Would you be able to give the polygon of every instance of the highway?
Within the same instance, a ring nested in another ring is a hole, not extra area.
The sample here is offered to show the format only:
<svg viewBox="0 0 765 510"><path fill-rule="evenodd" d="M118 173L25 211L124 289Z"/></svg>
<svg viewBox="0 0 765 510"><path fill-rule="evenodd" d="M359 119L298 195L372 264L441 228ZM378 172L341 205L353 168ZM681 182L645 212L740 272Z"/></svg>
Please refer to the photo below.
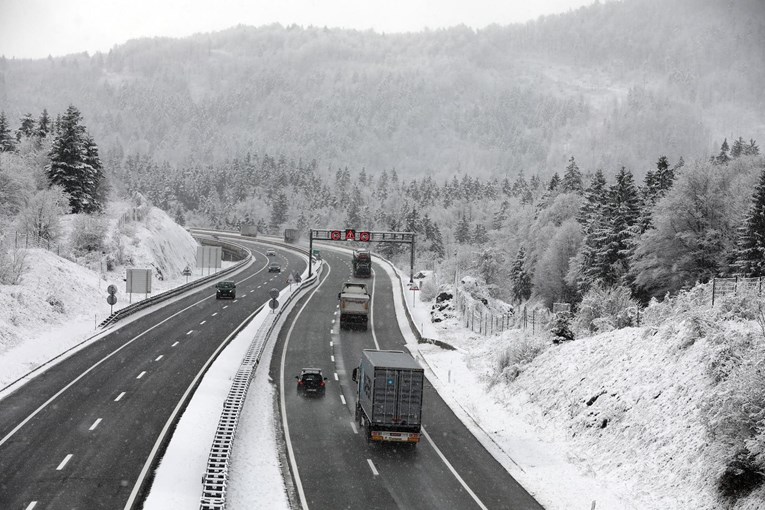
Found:
<svg viewBox="0 0 765 510"><path fill-rule="evenodd" d="M392 444L368 444L354 421L355 385L351 380L352 369L358 364L362 348L407 350L395 316L392 282L375 261L373 279L355 279L351 277L350 256L330 250L321 250L327 265L318 286L299 301L292 311L286 327L280 332L270 367L271 377L280 383L284 433L292 454L292 472L302 509L459 509L480 508L525 510L542 508L483 447L452 412L430 385L426 382L423 414L424 438L415 448ZM367 332L340 330L337 318L337 295L344 281L364 281L373 292L371 326ZM302 367L321 367L328 378L325 398L307 398L297 395L295 377Z"/></svg>
<svg viewBox="0 0 765 510"><path fill-rule="evenodd" d="M142 481L169 437L167 429L173 417L182 411L180 402L194 389L207 365L217 354L235 329L259 307L268 302L268 289L285 287L286 273L267 273L268 258L263 247L254 250L254 263L231 279L237 282L237 300L216 300L212 284L132 321L127 319L122 326L45 371L0 401L0 510L121 509L140 501L146 488ZM281 262L283 271L304 271L307 265L303 257L278 247L276 260Z"/></svg>

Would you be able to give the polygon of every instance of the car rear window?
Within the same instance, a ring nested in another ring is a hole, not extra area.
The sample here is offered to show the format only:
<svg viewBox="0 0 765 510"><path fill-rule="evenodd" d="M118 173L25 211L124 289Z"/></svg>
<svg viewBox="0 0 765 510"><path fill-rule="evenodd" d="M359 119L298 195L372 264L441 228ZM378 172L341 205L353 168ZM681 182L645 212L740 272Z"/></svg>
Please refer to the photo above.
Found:
<svg viewBox="0 0 765 510"><path fill-rule="evenodd" d="M224 289L230 289L235 288L235 283L233 282L219 282L216 286L217 288Z"/></svg>

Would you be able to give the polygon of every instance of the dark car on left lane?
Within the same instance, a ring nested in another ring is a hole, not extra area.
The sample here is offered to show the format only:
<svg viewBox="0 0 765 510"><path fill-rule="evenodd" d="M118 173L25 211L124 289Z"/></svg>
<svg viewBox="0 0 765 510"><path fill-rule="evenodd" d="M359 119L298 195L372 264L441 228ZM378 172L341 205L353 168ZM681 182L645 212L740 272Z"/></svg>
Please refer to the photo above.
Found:
<svg viewBox="0 0 765 510"><path fill-rule="evenodd" d="M216 299L222 299L226 298L235 299L236 297L236 286L235 282L231 281L221 281L215 284L216 294Z"/></svg>

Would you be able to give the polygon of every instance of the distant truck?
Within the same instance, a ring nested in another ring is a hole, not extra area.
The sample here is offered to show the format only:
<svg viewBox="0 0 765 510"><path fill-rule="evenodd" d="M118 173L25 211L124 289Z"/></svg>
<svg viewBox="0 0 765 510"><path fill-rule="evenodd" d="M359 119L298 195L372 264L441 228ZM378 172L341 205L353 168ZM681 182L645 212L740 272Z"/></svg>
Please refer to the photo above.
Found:
<svg viewBox="0 0 765 510"><path fill-rule="evenodd" d="M352 261L353 275L355 277L371 277L372 258L371 253L368 249L359 249L353 251Z"/></svg>
<svg viewBox="0 0 765 510"><path fill-rule="evenodd" d="M289 228L284 230L284 241L290 243L294 243L298 241L300 237L300 231L296 229Z"/></svg>
<svg viewBox="0 0 765 510"><path fill-rule="evenodd" d="M356 422L366 431L367 442L397 442L415 445L419 442L421 435L421 421L423 394L424 371L412 356L402 351L372 350L364 348L359 368L354 368L352 378L357 384L357 401L355 413Z"/></svg>
<svg viewBox="0 0 765 510"><path fill-rule="evenodd" d="M240 235L244 236L255 237L257 236L257 226L254 224L242 224L240 227Z"/></svg>
<svg viewBox="0 0 765 510"><path fill-rule="evenodd" d="M368 323L370 299L371 298L367 291L366 284L358 283L345 283L340 293L338 294L340 314L340 328L344 329L352 327L357 327L366 331Z"/></svg>

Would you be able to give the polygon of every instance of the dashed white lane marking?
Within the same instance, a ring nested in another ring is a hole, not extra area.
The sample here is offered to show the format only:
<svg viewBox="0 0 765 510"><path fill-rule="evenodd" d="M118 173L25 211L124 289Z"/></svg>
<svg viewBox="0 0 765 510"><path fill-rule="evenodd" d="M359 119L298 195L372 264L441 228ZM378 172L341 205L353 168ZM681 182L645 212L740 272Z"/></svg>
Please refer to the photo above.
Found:
<svg viewBox="0 0 765 510"><path fill-rule="evenodd" d="M156 361L160 361L163 357L163 355L159 355L155 360Z"/></svg>
<svg viewBox="0 0 765 510"><path fill-rule="evenodd" d="M206 320L204 320L200 322L200 325L202 325L206 323Z"/></svg>
<svg viewBox="0 0 765 510"><path fill-rule="evenodd" d="M73 456L73 454L67 454L66 456L61 462L56 469L57 470L62 470L70 460Z"/></svg>
<svg viewBox="0 0 765 510"><path fill-rule="evenodd" d="M146 371L144 371L140 373L137 377L137 379L141 379L146 373Z"/></svg>
<svg viewBox="0 0 765 510"><path fill-rule="evenodd" d="M333 347L333 341L330 341L329 343L330 347Z"/></svg>
<svg viewBox="0 0 765 510"><path fill-rule="evenodd" d="M33 510L36 506L37 505L37 501L33 501L24 509L27 510Z"/></svg>
<svg viewBox="0 0 765 510"><path fill-rule="evenodd" d="M254 289L250 291L250 293L254 293L256 291Z"/></svg>
<svg viewBox="0 0 765 510"><path fill-rule="evenodd" d="M186 335L188 336L189 335L193 333L193 330L189 330Z"/></svg>
<svg viewBox="0 0 765 510"><path fill-rule="evenodd" d="M218 312L216 312L211 315L214 316L218 315Z"/></svg>
<svg viewBox="0 0 765 510"><path fill-rule="evenodd" d="M229 305L226 305L222 308L224 309L228 308Z"/></svg>
<svg viewBox="0 0 765 510"><path fill-rule="evenodd" d="M375 476L379 475L379 473L375 467L371 459L367 459L367 461L370 467L372 472Z"/></svg>
<svg viewBox="0 0 765 510"><path fill-rule="evenodd" d="M340 398L343 405L346 405L346 401L343 395L341 393Z"/></svg>
<svg viewBox="0 0 765 510"><path fill-rule="evenodd" d="M334 362L335 360L334 355L331 355L331 361Z"/></svg>
<svg viewBox="0 0 765 510"><path fill-rule="evenodd" d="M331 324L335 324L335 319L332 319L331 322Z"/></svg>
<svg viewBox="0 0 765 510"><path fill-rule="evenodd" d="M337 315L338 311L337 313L337 310L332 314Z"/></svg>
<svg viewBox="0 0 765 510"><path fill-rule="evenodd" d="M354 421L351 421L350 423L352 428L354 432L354 434L358 434L358 430Z"/></svg>
<svg viewBox="0 0 765 510"><path fill-rule="evenodd" d="M331 328L330 333L333 333L333 331Z"/></svg>
<svg viewBox="0 0 765 510"><path fill-rule="evenodd" d="M177 341L170 346L173 347L174 347L179 344L179 341Z"/></svg>
<svg viewBox="0 0 765 510"><path fill-rule="evenodd" d="M114 401L116 402L121 400L122 398L126 393L127 392L122 392L116 397Z"/></svg>
<svg viewBox="0 0 765 510"><path fill-rule="evenodd" d="M100 423L102 420L103 419L99 418L90 426L89 431L91 431L95 429Z"/></svg>
<svg viewBox="0 0 765 510"><path fill-rule="evenodd" d="M337 373L334 373L334 377L337 382L339 380L338 375Z"/></svg>

